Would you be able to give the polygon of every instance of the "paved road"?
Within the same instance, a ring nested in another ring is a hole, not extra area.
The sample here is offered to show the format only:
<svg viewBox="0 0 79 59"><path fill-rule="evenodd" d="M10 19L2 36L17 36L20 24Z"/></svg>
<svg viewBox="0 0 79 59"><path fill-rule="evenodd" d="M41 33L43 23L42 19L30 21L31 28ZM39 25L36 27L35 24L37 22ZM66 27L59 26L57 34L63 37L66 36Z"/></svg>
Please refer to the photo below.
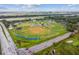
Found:
<svg viewBox="0 0 79 59"><path fill-rule="evenodd" d="M11 47L7 41L6 37L5 36L1 27L0 25L0 36L1 46L2 54L6 55L10 55L15 54L12 50Z"/></svg>
<svg viewBox="0 0 79 59"><path fill-rule="evenodd" d="M13 40L10 35L5 26L1 21L0 24L2 27L4 31L8 41L11 46L15 49L16 49L16 45L14 44Z"/></svg>
<svg viewBox="0 0 79 59"><path fill-rule="evenodd" d="M51 46L52 45L54 44L52 43L56 43L69 37L72 33L70 32L68 33L67 33L63 35L57 37L48 41L42 43L29 48L27 51L26 48L22 48L17 50L20 51L19 54L24 54L20 52L22 52L22 51L27 53L23 53L25 54L30 54L35 53L44 49Z"/></svg>
<svg viewBox="0 0 79 59"><path fill-rule="evenodd" d="M0 22L1 33L3 33L4 36L2 38L0 37L1 38L1 45L4 45L5 44L5 42L8 44L6 46L8 45L9 47L8 47L9 51L8 52L11 51L12 52L12 54L18 54L16 53L16 47L11 37L3 23ZM5 33L5 35L4 35L3 30L4 30ZM4 50L5 47L2 46ZM4 42L4 44L2 43L2 41ZM4 37L5 37L5 40ZM6 35L6 37L5 36ZM4 41L3 40L4 40ZM7 54L7 53L6 54Z"/></svg>

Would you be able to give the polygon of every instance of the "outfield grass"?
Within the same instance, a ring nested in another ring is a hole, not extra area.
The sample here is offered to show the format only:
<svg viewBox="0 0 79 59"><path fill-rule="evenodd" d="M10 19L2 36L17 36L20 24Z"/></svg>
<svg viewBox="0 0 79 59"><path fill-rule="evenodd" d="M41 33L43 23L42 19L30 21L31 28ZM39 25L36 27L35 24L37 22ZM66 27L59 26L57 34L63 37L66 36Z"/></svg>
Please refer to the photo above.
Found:
<svg viewBox="0 0 79 59"><path fill-rule="evenodd" d="M51 54L51 50L52 52L54 48L56 52L54 53L57 55L79 55L79 33L77 34L76 34L67 39L64 40L58 43L56 43L50 47L36 53L33 54L40 55L47 55ZM70 41L72 42L69 42Z"/></svg>
<svg viewBox="0 0 79 59"><path fill-rule="evenodd" d="M32 46L43 42L51 39L55 37L63 34L67 32L65 28L62 24L54 22L48 23L48 21L44 20L46 21L37 21L33 22L29 21L22 24L17 25L17 27L21 27L23 29L19 30L14 29L16 28L9 30L9 31L15 43L18 48L22 48L26 47L27 48ZM36 40L29 40L24 38L18 37L14 34L18 34L26 37L26 36L30 38L37 37L41 38L40 39ZM20 45L16 42L19 40L21 44L22 45ZM40 24L47 24L45 25L39 26L38 24L42 23Z"/></svg>

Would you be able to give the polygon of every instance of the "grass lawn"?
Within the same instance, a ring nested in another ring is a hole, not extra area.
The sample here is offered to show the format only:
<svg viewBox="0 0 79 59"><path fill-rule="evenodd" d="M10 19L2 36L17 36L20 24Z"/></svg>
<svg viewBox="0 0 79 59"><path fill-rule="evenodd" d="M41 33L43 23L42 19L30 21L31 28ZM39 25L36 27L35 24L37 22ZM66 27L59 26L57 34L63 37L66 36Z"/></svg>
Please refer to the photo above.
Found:
<svg viewBox="0 0 79 59"><path fill-rule="evenodd" d="M65 28L62 24L58 23L57 23L53 21L49 23L50 22L46 20L44 21L33 21L35 22L30 21L17 25L17 27L9 30L10 33L15 43L18 48L25 48L26 47L27 48L32 46L43 42L51 39L55 37L63 34L67 32ZM36 40L28 40L31 38L36 38ZM19 27L22 29L18 30L15 28L19 28ZM22 37L19 37L20 35ZM19 36L17 36L18 34ZM41 24L42 24L42 25L41 26ZM16 36L16 34L17 34L17 35Z"/></svg>
<svg viewBox="0 0 79 59"><path fill-rule="evenodd" d="M51 54L51 50L52 52L55 48L55 54L58 55L79 55L79 33L77 34L76 34L67 39L64 40L58 43L56 43L52 46L48 48L43 50L36 53L33 54L40 55L47 55Z"/></svg>

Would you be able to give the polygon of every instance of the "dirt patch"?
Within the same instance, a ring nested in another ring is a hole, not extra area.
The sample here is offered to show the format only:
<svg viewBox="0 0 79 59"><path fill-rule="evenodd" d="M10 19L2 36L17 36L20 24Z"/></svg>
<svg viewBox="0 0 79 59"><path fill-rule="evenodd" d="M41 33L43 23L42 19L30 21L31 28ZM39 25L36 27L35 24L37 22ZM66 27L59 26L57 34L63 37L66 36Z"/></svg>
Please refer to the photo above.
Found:
<svg viewBox="0 0 79 59"><path fill-rule="evenodd" d="M40 34L45 32L47 30L45 28L41 27L31 27L28 29L30 33L35 34Z"/></svg>

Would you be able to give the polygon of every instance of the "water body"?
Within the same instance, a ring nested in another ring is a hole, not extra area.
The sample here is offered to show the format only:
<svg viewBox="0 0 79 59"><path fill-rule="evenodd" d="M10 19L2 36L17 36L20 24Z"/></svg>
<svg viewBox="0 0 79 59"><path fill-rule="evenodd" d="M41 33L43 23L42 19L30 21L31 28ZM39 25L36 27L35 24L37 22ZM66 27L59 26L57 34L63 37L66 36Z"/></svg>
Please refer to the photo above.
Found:
<svg viewBox="0 0 79 59"><path fill-rule="evenodd" d="M18 37L23 38L29 40L39 40L41 38L37 37L35 37L29 38L31 37L23 36L18 34L14 34Z"/></svg>

